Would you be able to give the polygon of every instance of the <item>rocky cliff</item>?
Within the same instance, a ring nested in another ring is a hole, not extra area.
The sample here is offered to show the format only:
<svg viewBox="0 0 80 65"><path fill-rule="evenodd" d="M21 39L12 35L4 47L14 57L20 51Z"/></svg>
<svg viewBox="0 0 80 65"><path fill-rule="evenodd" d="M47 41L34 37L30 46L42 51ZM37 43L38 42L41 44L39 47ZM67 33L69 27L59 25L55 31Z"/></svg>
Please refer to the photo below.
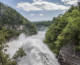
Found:
<svg viewBox="0 0 80 65"><path fill-rule="evenodd" d="M60 65L80 65L80 57L79 54L80 56L79 52L78 55L76 54L75 49L75 44L70 44L70 43L66 45L61 48L58 58L60 63L62 64Z"/></svg>

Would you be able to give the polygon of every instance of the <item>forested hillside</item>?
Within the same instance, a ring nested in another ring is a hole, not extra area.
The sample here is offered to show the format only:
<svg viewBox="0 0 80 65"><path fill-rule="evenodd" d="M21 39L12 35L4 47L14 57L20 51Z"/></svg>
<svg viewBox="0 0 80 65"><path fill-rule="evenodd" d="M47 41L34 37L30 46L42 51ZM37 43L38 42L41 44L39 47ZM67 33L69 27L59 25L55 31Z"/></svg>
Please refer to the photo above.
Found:
<svg viewBox="0 0 80 65"><path fill-rule="evenodd" d="M38 22L33 22L34 26L35 25L38 30L44 30L45 28L50 26L53 22L51 21L42 21Z"/></svg>
<svg viewBox="0 0 80 65"><path fill-rule="evenodd" d="M23 31L27 33L28 34L35 34L36 33L36 29L34 25L28 20L26 19L20 14L15 10L9 7L4 5L5 4L0 3L0 25L5 26L6 29L15 31L15 30L20 32L24 32Z"/></svg>
<svg viewBox="0 0 80 65"><path fill-rule="evenodd" d="M26 33L28 35L36 34L37 32L35 27L30 21L26 19L15 10L1 3L0 4L0 65L17 65L17 63L13 60L10 59L8 55L6 55L4 51L7 51L5 50L3 51L4 48L7 47L5 43L7 42L5 41L7 41L11 38L17 36L21 33Z"/></svg>
<svg viewBox="0 0 80 65"><path fill-rule="evenodd" d="M75 51L80 52L80 4L79 2L78 6L73 6L65 13L64 14L64 15L59 16L53 19L55 20L53 20L54 22L49 28L46 34L46 39L44 41L47 45L48 43L49 48L54 52L58 54L59 54L60 49L64 46L69 43L71 43L75 44Z"/></svg>

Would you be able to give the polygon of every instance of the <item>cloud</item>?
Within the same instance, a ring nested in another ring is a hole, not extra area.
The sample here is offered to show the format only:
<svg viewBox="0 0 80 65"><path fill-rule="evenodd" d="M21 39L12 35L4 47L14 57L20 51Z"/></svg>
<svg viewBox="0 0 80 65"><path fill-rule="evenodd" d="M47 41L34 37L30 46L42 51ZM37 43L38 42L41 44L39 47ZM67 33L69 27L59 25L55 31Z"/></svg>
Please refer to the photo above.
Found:
<svg viewBox="0 0 80 65"><path fill-rule="evenodd" d="M44 14L40 14L40 16L44 16Z"/></svg>
<svg viewBox="0 0 80 65"><path fill-rule="evenodd" d="M39 11L43 10L47 11L56 10L67 10L69 7L62 5L56 4L51 2L40 0L33 0L33 2L32 3L26 2L22 2L17 4L17 8L23 9L25 11Z"/></svg>
<svg viewBox="0 0 80 65"><path fill-rule="evenodd" d="M30 16L41 16L41 17L45 15L41 13L39 14L37 14L31 13Z"/></svg>
<svg viewBox="0 0 80 65"><path fill-rule="evenodd" d="M39 1L38 2L43 1L41 0L33 0L33 2Z"/></svg>
<svg viewBox="0 0 80 65"><path fill-rule="evenodd" d="M35 16L35 14L31 13L30 16Z"/></svg>
<svg viewBox="0 0 80 65"><path fill-rule="evenodd" d="M66 4L73 5L77 5L78 0L60 0Z"/></svg>

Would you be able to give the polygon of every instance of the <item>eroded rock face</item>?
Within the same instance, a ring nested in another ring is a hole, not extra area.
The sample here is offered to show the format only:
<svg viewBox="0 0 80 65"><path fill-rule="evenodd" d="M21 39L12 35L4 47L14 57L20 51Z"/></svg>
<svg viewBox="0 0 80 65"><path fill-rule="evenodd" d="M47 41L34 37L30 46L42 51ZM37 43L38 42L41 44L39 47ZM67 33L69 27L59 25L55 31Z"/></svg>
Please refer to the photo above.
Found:
<svg viewBox="0 0 80 65"><path fill-rule="evenodd" d="M80 58L77 54L76 56L75 49L74 47L76 46L73 44L68 44L63 47L62 48L60 51L59 58L58 56L59 61L61 64L62 65L80 65Z"/></svg>

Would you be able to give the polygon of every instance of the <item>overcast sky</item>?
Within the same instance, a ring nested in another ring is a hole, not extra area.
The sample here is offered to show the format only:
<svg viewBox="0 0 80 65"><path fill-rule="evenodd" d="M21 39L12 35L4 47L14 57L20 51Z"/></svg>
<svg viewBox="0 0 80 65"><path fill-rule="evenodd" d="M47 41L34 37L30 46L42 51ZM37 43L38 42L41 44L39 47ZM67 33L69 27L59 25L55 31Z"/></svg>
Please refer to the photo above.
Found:
<svg viewBox="0 0 80 65"><path fill-rule="evenodd" d="M69 9L71 5L76 5L79 0L0 0L0 2L4 2L2 3L6 4L11 7L15 9L19 12L26 18L31 21L39 21L48 20L52 20L53 18L54 17L59 16L57 15L62 14Z"/></svg>

